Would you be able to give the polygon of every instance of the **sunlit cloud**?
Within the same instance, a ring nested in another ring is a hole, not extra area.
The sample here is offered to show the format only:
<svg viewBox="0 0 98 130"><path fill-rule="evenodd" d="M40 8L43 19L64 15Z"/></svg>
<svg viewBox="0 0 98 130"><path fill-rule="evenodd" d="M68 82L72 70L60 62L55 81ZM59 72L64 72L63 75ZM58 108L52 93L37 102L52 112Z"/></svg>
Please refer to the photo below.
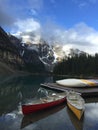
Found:
<svg viewBox="0 0 98 130"><path fill-rule="evenodd" d="M39 43L41 38L45 40L49 45L60 46L59 55L63 55L64 54L63 52L69 53L69 51L68 50L72 48L76 48L82 51L92 54L96 53L98 49L98 32L93 28L89 26L83 22L82 23L78 23L67 29L65 27L65 29L59 26L55 23L51 21L46 22L46 24L44 21L44 24L37 20L40 13L44 8L45 5L44 0L27 0L24 4L24 1L19 1L14 4L14 3L12 0L13 5L11 9L10 8L11 0L1 0L0 3L0 21L2 24L9 25L13 25L11 31L11 33L18 37L20 37L22 38L22 42L30 43L34 44L38 44ZM93 4L94 5L98 1L94 0L72 0L76 5L82 9L83 8ZM57 1L55 0L50 0L51 4L53 4L54 7L57 3ZM14 16L10 14L12 14L12 12L17 12L16 15ZM4 10L5 8L6 6L6 10ZM17 15L19 16L16 17L16 16ZM36 19L33 18L36 17ZM7 11L8 9L8 13Z"/></svg>
<svg viewBox="0 0 98 130"><path fill-rule="evenodd" d="M18 37L22 37L22 41L24 42L28 42L32 43L32 42L36 41L36 44L40 39L40 31L41 27L40 23L33 19L33 18L29 18L24 20L19 20L13 25L15 25L14 29L12 29L11 33L16 36Z"/></svg>
<svg viewBox="0 0 98 130"><path fill-rule="evenodd" d="M40 43L39 42L42 37L49 45L58 45L62 46L63 50L63 51L67 52L67 48L69 49L73 48L76 49L76 48L82 51L84 51L88 53L93 54L97 52L98 48L98 32L93 28L89 26L82 22L82 23L77 24L72 27L68 29L65 29L58 26L55 23L49 22L43 26L42 25L40 22L35 20L36 19L30 18L28 19L23 20L19 20L15 23L16 29L17 30L12 30L12 33L18 36L20 36L22 37L24 42L36 43Z"/></svg>
<svg viewBox="0 0 98 130"><path fill-rule="evenodd" d="M40 30L40 24L32 18L27 18L29 19L22 20L18 20L15 24L18 28L19 31L24 32L37 31L39 28Z"/></svg>
<svg viewBox="0 0 98 130"><path fill-rule="evenodd" d="M44 32L45 33L44 36L47 41L51 44L55 45L59 44L63 46L63 51L65 50L66 53L67 48L76 48L80 50L85 51L88 53L95 54L93 53L97 52L98 48L98 32L93 28L88 26L84 23L80 23L78 24L77 24L71 28L67 29L64 29L54 26L47 25L46 29L47 28Z"/></svg>

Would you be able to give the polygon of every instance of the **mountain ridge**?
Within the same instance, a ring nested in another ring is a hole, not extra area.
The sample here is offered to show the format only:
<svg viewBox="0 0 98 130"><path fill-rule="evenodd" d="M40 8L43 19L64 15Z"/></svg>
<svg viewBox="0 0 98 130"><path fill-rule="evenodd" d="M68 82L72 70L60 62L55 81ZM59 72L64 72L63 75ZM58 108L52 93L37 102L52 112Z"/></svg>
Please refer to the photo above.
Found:
<svg viewBox="0 0 98 130"><path fill-rule="evenodd" d="M21 43L21 40L10 34L8 35L0 26L0 61L5 64L7 64L10 68L14 70L25 71L34 73L39 72L40 74L40 72L44 73L48 72L50 68L46 66L51 66L52 61L52 57L54 56L50 56L48 55L49 47L43 40L43 44L40 44L40 42L37 48L37 46L35 47L39 50L38 51L34 49L34 47L35 45L30 46L25 43ZM48 61L44 61L43 58L43 57L47 57ZM46 62L46 64L43 63Z"/></svg>

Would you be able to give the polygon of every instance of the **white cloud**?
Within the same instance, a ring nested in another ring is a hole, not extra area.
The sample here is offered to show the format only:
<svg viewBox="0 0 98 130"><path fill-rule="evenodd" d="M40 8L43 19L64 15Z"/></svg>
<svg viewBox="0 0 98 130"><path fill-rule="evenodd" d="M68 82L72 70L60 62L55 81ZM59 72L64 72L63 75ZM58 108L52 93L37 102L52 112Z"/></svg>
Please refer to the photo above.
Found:
<svg viewBox="0 0 98 130"><path fill-rule="evenodd" d="M13 25L17 19L24 19L29 18L33 16L37 16L38 18L38 13L39 15L42 10L44 5L44 4L43 0L25 0L27 1L23 0L17 0L16 2L13 0L0 0L0 21L1 25L8 26L13 26Z"/></svg>
<svg viewBox="0 0 98 130"><path fill-rule="evenodd" d="M33 18L29 18L25 20L19 20L14 24L17 26L19 31L24 32L36 31L40 29L40 25L39 22L35 21Z"/></svg>
<svg viewBox="0 0 98 130"><path fill-rule="evenodd" d="M64 45L63 50L65 50L66 52L67 48L76 48L80 50L85 51L91 54L96 53L94 52L98 52L98 33L95 29L94 31L94 28L88 26L84 23L80 23L69 29L65 29L65 30L55 26L53 28L52 24L50 27L50 25L46 25L48 26L44 28L46 29L44 33L46 34L44 36L47 41L51 44L61 44L63 47Z"/></svg>
<svg viewBox="0 0 98 130"><path fill-rule="evenodd" d="M17 20L17 22L15 22L14 26L17 28L13 28L15 29L10 32L14 33L19 32L30 32L39 31L41 26L39 25L41 24L32 18L28 18L24 20Z"/></svg>
<svg viewBox="0 0 98 130"><path fill-rule="evenodd" d="M49 22L44 26L42 26L39 22L32 18L28 18L30 19L22 20L18 20L15 24L16 28L17 26L16 30L12 30L12 34L13 33L19 36L20 34L23 37L24 41L28 41L32 43L32 41L38 43L41 37L46 40L49 44L54 45L59 45L63 46L63 50L67 51L67 48L76 48L82 51L89 52L87 53L93 54L97 52L98 52L98 32L93 28L88 26L84 23L80 23L76 25L71 28L67 29L63 29L58 26L57 27L55 23L51 23Z"/></svg>
<svg viewBox="0 0 98 130"><path fill-rule="evenodd" d="M31 43L35 41L38 42L40 39L40 31L41 27L40 23L36 21L32 18L27 18L29 19L22 20L18 20L15 24L16 29L15 27L14 30L11 31L11 33L19 37L22 37L24 43L25 42L30 42Z"/></svg>

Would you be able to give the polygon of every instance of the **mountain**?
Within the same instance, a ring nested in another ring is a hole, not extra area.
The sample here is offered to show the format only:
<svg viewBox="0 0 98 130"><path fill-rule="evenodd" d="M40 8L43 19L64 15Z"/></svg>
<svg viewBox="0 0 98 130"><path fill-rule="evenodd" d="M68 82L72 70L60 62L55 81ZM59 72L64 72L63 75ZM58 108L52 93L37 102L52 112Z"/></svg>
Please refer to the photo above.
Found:
<svg viewBox="0 0 98 130"><path fill-rule="evenodd" d="M10 68L10 69L7 70L13 69L11 70L15 70L10 72L20 71L24 71L34 73L39 73L52 72L53 68L55 64L56 63L68 57L72 57L76 55L86 54L85 52L78 50L80 49L69 48L69 49L65 51L63 50L63 46L54 44L55 45L49 45L44 39L40 38L38 41L36 37L35 39L37 40L31 42L30 42L28 38L28 42L25 42L23 43L22 39L20 39L10 34L7 34L0 26L0 62L4 64L5 64L5 68L6 66Z"/></svg>
<svg viewBox="0 0 98 130"><path fill-rule="evenodd" d="M22 67L22 65L23 61L18 53L18 51L16 47L11 41L9 37L5 31L0 27L0 62L5 63L5 65L6 65L12 69L18 69Z"/></svg>
<svg viewBox="0 0 98 130"><path fill-rule="evenodd" d="M89 54L85 52L75 48L71 48L69 49L65 52L65 55L68 57L73 57L77 55L78 56L83 55L87 55Z"/></svg>
<svg viewBox="0 0 98 130"><path fill-rule="evenodd" d="M7 64L5 64L2 62L0 62L0 75L7 75L5 74L10 75L15 72L13 71L15 70L12 70L9 66L8 68Z"/></svg>
<svg viewBox="0 0 98 130"><path fill-rule="evenodd" d="M41 38L41 43L36 44L32 44L22 43L21 39L19 39L14 36L10 34L7 34L0 26L0 62L1 62L9 67L14 70L24 71L35 72L47 72L51 71L51 67L53 63L54 59L54 54L52 50L48 44L43 40Z"/></svg>
<svg viewBox="0 0 98 130"><path fill-rule="evenodd" d="M34 71L33 69L34 73L36 71L51 71L53 65L52 65L54 61L54 53L51 47L42 39L41 39L39 43L35 44L34 42L33 44L29 42L27 43L22 43L21 41L19 42L20 41L16 42L15 44L15 41L17 41L17 39L15 40L15 37L11 36L10 37L10 38L12 42L14 41L14 43L14 44L18 46L16 46L19 54L23 60L26 66L26 68L30 70L31 71L34 67ZM12 40L13 38L14 40Z"/></svg>

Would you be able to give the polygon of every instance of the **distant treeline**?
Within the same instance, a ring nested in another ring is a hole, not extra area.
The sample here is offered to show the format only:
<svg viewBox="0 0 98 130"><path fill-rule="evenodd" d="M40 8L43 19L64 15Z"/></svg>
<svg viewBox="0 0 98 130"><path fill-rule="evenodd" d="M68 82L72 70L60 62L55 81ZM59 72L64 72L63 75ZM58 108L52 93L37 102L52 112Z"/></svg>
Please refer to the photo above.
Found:
<svg viewBox="0 0 98 130"><path fill-rule="evenodd" d="M77 53L76 55L69 57L65 58L60 62L55 65L53 72L54 74L65 75L98 75L98 56L97 52L94 56L86 54L87 53L85 53L78 55Z"/></svg>

